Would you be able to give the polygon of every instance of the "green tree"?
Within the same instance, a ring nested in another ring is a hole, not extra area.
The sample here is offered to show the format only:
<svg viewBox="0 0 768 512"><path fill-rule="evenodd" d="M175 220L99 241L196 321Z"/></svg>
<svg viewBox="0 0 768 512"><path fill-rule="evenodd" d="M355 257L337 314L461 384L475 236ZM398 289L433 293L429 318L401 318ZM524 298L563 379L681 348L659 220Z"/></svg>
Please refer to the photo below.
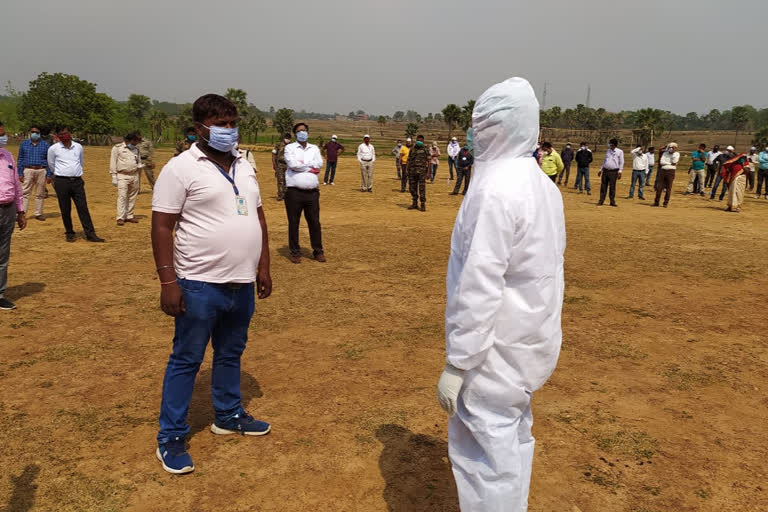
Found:
<svg viewBox="0 0 768 512"><path fill-rule="evenodd" d="M148 119L151 136L153 141L156 141L161 138L165 129L168 125L168 116L165 112L153 109L149 112Z"/></svg>
<svg viewBox="0 0 768 512"><path fill-rule="evenodd" d="M258 132L266 130L266 119L263 114L256 109L250 109L241 119L240 125L245 135L252 134L255 142L258 142Z"/></svg>
<svg viewBox="0 0 768 512"><path fill-rule="evenodd" d="M139 94L130 94L126 106L126 110L130 119L140 124L144 121L151 108L151 100L148 96Z"/></svg>
<svg viewBox="0 0 768 512"><path fill-rule="evenodd" d="M380 130L380 134L383 138L384 132L384 128L386 125L388 120L387 116L383 115L380 115L377 120Z"/></svg>
<svg viewBox="0 0 768 512"><path fill-rule="evenodd" d="M455 104L448 104L442 111L443 120L447 124L449 133L448 134L449 139L452 138L452 132L461 121L462 117L462 109Z"/></svg>
<svg viewBox="0 0 768 512"><path fill-rule="evenodd" d="M745 106L734 106L730 113L730 123L735 132L734 139L734 146L736 143L739 132L745 130L749 121L749 109Z"/></svg>
<svg viewBox="0 0 768 512"><path fill-rule="evenodd" d="M633 126L636 130L640 130L640 136L638 143L642 145L653 145L654 137L662 135L667 126L667 114L664 110L649 108L637 110L632 117L632 122Z"/></svg>
<svg viewBox="0 0 768 512"><path fill-rule="evenodd" d="M405 135L412 138L413 137L417 134L419 129L419 125L416 123L412 122L408 123L405 131Z"/></svg>
<svg viewBox="0 0 768 512"><path fill-rule="evenodd" d="M95 134L106 134L112 131L116 105L113 99L107 95L96 91L96 84L85 81L74 75L59 73L50 74L43 71L36 79L31 81L27 92L22 96L19 108L19 115L25 125L37 124L56 128L66 126L82 135Z"/></svg>
<svg viewBox="0 0 768 512"><path fill-rule="evenodd" d="M475 100L469 100L462 108L461 113L460 127L466 132L472 124L472 114L475 104Z"/></svg>
<svg viewBox="0 0 768 512"><path fill-rule="evenodd" d="M273 120L273 127L280 137L285 133L291 133L294 123L293 110L286 108L280 108L275 114Z"/></svg>
<svg viewBox="0 0 768 512"><path fill-rule="evenodd" d="M405 113L402 111L396 111L392 117L393 121L398 122L402 122L405 118Z"/></svg>
<svg viewBox="0 0 768 512"><path fill-rule="evenodd" d="M242 89L228 88L224 95L228 99L236 106L238 112L241 116L245 115L248 110L247 93Z"/></svg>

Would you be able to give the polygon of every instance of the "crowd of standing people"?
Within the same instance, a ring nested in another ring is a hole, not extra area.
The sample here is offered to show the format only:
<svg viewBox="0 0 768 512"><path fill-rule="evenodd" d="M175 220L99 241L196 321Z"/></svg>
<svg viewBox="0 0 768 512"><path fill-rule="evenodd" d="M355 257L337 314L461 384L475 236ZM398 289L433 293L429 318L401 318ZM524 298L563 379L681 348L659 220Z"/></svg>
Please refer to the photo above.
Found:
<svg viewBox="0 0 768 512"><path fill-rule="evenodd" d="M747 153L737 153L734 147L729 145L722 152L717 144L709 152L705 143L690 154L691 161L685 195L697 194L705 198L709 189L709 199L714 200L720 187L719 201L727 197L726 211L739 212L743 205L746 191L754 191L756 199L768 199L768 145L760 153L754 145ZM668 207L671 197L673 184L679 169L681 156L678 143L671 142L656 150L653 146L645 147L638 145L630 151L632 171L627 199L633 199L636 191L639 200L645 200L644 187L651 186L651 180L656 170L653 188L655 195L652 206ZM542 170L554 183L568 187L571 162L576 161L577 171L574 189L591 196L590 166L594 160L593 154L587 142L582 142L578 151L574 153L570 144L566 144L561 153L555 151L551 142L542 142L534 153ZM617 207L616 196L617 182L621 180L625 162L624 152L620 149L618 140L614 138L610 141L597 175L600 180L600 194L597 205L602 207L607 197L610 206Z"/></svg>

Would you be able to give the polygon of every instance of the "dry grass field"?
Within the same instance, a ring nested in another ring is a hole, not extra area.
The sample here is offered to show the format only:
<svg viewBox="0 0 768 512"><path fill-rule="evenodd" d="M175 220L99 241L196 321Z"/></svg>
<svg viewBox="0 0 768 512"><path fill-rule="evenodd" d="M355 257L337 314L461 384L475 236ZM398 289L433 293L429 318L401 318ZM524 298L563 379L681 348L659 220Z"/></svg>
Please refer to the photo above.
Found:
<svg viewBox="0 0 768 512"><path fill-rule="evenodd" d="M273 296L258 303L243 364L242 393L250 413L273 424L273 432L264 438L221 437L211 434L210 353L200 372L190 414L195 473L180 478L164 473L154 455L161 382L171 344L173 320L161 313L149 239L150 195L146 182L138 202L139 225L115 226L115 193L108 176L108 148L85 148L88 199L97 230L107 244L66 243L54 196L45 205L50 218L14 235L7 294L19 308L0 316L0 509L9 512L44 511L276 511L442 512L459 510L447 456L447 422L434 397L443 362L444 277L451 229L462 196L450 196L445 161L439 167L437 183L428 186L427 213L405 210L410 198L400 193L391 157L376 163L374 195L359 193L359 169L352 157L341 160L335 187L321 187L321 217L328 264L307 260L292 266L287 257L287 225L283 205L274 199L275 181L267 151L256 154L272 250ZM530 509L534 512L609 512L768 511L768 451L765 440L768 417L768 276L766 272L768 201L748 199L741 214L724 213L722 203L682 195L685 180L681 171L669 209L651 208L648 202L619 199L619 208L596 208L596 193L589 197L564 188L568 238L563 350L557 371L533 401L537 443ZM619 183L619 197L626 197L630 172ZM160 165L170 156L170 149L157 151ZM308 254L308 235L302 222L301 240Z"/></svg>

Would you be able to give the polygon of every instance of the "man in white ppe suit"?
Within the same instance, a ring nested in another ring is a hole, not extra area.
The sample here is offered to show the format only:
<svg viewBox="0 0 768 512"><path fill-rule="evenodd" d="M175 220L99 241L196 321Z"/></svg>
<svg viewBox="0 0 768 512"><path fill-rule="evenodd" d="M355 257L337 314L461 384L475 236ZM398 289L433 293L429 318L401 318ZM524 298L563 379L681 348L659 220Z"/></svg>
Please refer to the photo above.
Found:
<svg viewBox="0 0 768 512"><path fill-rule="evenodd" d="M543 173L532 156L539 132L539 106L529 82L521 78L512 78L489 88L477 101L472 117L475 149L475 180L459 211L452 236L447 282L446 331L447 365L438 385L438 400L449 415L449 450L462 512L526 512L533 457L531 394L545 383L556 366L561 344L561 314L564 290L565 225L562 198L555 184Z"/></svg>

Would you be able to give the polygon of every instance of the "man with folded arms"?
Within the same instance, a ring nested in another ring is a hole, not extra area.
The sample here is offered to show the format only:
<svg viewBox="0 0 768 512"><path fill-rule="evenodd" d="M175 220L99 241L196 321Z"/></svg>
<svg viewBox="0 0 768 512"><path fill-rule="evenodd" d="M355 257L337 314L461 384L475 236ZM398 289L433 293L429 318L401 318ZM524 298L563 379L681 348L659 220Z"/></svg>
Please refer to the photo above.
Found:
<svg viewBox="0 0 768 512"><path fill-rule="evenodd" d="M323 160L319 149L316 145L308 143L308 125L304 123L298 123L293 127L293 132L296 138L296 142L286 145L284 153L287 166L286 173L286 185L285 204L288 221L290 260L296 264L301 263L301 250L299 242L299 223L303 212L307 221L314 260L321 262L325 262L319 213L320 212L318 182L318 175L323 164Z"/></svg>
<svg viewBox="0 0 768 512"><path fill-rule="evenodd" d="M50 146L41 136L40 129L33 125L30 129L30 137L21 143L19 150L17 164L20 180L23 184L24 202L24 211L28 210L30 196L34 191L35 197L34 218L39 221L44 221L43 207L46 194L46 184L51 183L51 173L48 167L47 158L47 153Z"/></svg>
<svg viewBox="0 0 768 512"><path fill-rule="evenodd" d="M152 204L152 244L161 290L160 302L163 312L175 318L173 346L164 377L156 455L167 472L178 474L194 471L193 459L187 452L185 440L190 431L187 414L196 377L210 339L213 348L212 369L212 401L216 416L210 430L217 435L235 434L261 436L270 432L270 424L255 419L245 411L241 402L241 357L245 349L250 321L254 311L254 294L263 299L269 297L272 288L267 228L259 188L254 169L236 150L238 113L235 105L221 95L207 94L197 99L192 107L198 138L189 149L168 162L156 182Z"/></svg>

